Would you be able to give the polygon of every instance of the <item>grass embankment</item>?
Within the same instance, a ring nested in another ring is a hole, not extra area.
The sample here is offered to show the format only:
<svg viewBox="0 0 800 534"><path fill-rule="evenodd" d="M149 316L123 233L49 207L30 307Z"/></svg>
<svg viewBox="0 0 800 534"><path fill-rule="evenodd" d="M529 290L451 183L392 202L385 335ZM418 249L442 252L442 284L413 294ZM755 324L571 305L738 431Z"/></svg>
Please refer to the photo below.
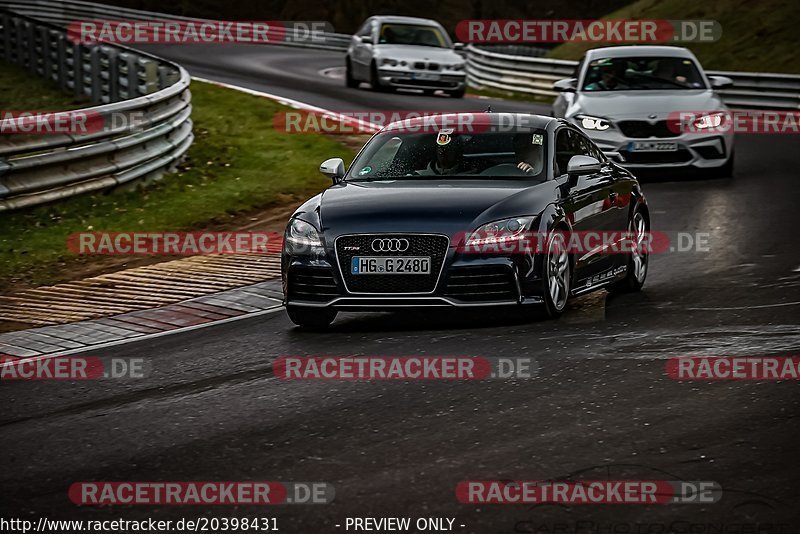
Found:
<svg viewBox="0 0 800 534"><path fill-rule="evenodd" d="M0 289L53 283L91 273L91 265L109 265L109 257L73 256L66 248L67 237L76 231L137 231L146 232L238 228L253 215L263 215L266 210L294 204L324 188L330 182L317 171L319 163L329 157L342 157L348 163L354 154L352 149L334 139L314 134L285 134L273 128L273 115L286 108L266 99L198 82L192 82L194 133L196 138L177 174L167 174L163 180L142 190L76 197L58 203L0 215ZM70 101L55 89L24 72L14 80L7 78L2 65L0 78L14 90L13 95L0 90L5 109L53 109Z"/></svg>
<svg viewBox="0 0 800 534"><path fill-rule="evenodd" d="M718 0L714 2L699 2L695 0L639 0L602 18L612 20L629 19L716 20L722 25L722 38L714 43L692 43L678 44L692 50L706 69L787 73L800 73L797 48L797 22L800 18L800 1L764 0L757 2L746 0ZM566 43L553 49L548 57L579 60L585 51L596 46L589 43Z"/></svg>

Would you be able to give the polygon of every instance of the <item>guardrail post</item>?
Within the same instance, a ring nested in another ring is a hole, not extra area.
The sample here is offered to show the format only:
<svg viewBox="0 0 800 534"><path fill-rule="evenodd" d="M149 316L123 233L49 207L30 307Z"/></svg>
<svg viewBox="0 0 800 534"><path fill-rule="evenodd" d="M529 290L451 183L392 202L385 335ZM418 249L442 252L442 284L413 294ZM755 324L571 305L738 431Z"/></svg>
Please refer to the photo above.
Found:
<svg viewBox="0 0 800 534"><path fill-rule="evenodd" d="M10 62L10 45L11 28L8 13L4 12L0 12L0 23L2 26L2 39L0 39L0 57Z"/></svg>
<svg viewBox="0 0 800 534"><path fill-rule="evenodd" d="M92 103L99 104L103 102L103 84L102 75L103 71L102 67L101 48L98 46L93 46L89 51L90 67L87 77L84 73L84 82L91 88L90 92Z"/></svg>
<svg viewBox="0 0 800 534"><path fill-rule="evenodd" d="M139 57L137 59L137 95L144 95L156 92L159 88L159 73L158 64L154 61Z"/></svg>

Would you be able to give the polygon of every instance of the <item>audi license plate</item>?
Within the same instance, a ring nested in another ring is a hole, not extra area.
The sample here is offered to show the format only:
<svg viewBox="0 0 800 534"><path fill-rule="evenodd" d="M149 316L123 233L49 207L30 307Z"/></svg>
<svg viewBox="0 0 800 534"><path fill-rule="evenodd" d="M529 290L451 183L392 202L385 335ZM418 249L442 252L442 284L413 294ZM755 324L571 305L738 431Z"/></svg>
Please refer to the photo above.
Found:
<svg viewBox="0 0 800 534"><path fill-rule="evenodd" d="M367 274L430 274L431 270L431 257L353 257L351 264L351 272L354 275Z"/></svg>
<svg viewBox="0 0 800 534"><path fill-rule="evenodd" d="M634 152L653 152L676 151L678 150L678 146L676 142L660 142L638 141L636 142L631 142L629 146L629 151Z"/></svg>

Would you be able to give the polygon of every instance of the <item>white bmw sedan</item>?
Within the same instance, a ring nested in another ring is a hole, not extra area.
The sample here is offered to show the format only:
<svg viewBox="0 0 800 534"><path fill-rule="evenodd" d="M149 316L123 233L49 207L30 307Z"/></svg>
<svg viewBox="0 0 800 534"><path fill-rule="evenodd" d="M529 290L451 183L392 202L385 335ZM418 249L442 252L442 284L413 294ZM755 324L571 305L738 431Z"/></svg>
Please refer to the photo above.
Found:
<svg viewBox="0 0 800 534"><path fill-rule="evenodd" d="M695 168L716 176L731 176L734 163L734 135L724 124L730 120L729 110L715 90L733 85L731 79L720 76L707 76L692 52L684 48L665 46L620 46L590 50L578 64L575 77L556 82L553 87L560 93L553 106L553 116L565 118L579 127L605 152L624 166L637 170L648 168Z"/></svg>
<svg viewBox="0 0 800 534"><path fill-rule="evenodd" d="M366 20L351 41L346 58L346 83L348 87L357 88L360 82L369 82L373 90L379 91L394 88L421 89L428 94L440 89L454 97L460 98L464 95L466 82L465 59L455 51L461 48L461 43L454 45L444 28L435 21L421 18L390 16L375 16Z"/></svg>

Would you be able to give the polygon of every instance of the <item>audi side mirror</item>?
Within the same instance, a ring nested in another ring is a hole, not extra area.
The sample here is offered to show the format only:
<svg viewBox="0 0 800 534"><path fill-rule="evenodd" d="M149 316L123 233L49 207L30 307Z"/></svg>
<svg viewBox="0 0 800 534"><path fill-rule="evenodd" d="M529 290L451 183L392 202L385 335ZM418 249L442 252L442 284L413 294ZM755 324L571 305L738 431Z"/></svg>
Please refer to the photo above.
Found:
<svg viewBox="0 0 800 534"><path fill-rule="evenodd" d="M332 183L336 184L342 181L345 173L344 163L341 158L331 158L326 160L321 164L319 169L321 173L331 179Z"/></svg>
<svg viewBox="0 0 800 534"><path fill-rule="evenodd" d="M570 78L568 79L563 79L558 81L553 84L553 89L558 92L577 92L577 78Z"/></svg>
<svg viewBox="0 0 800 534"><path fill-rule="evenodd" d="M583 155L574 155L569 161L567 167L567 172L570 177L575 177L593 174L600 172L601 168L601 163L596 158Z"/></svg>

